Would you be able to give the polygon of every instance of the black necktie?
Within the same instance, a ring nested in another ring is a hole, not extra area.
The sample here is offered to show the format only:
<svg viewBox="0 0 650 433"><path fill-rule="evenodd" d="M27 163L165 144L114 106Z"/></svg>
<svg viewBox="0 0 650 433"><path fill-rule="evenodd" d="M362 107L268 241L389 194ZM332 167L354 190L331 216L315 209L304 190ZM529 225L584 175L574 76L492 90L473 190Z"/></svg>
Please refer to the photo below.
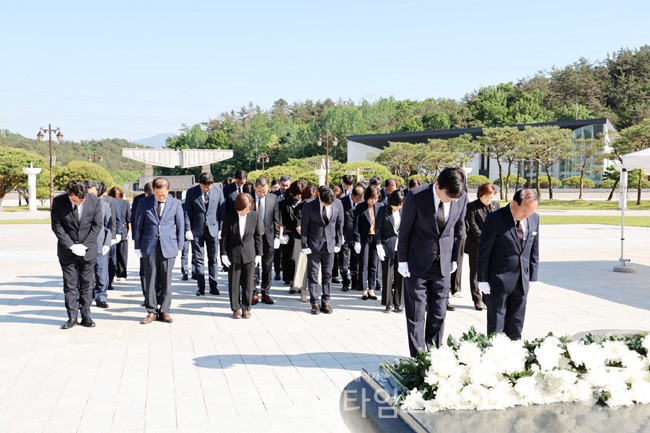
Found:
<svg viewBox="0 0 650 433"><path fill-rule="evenodd" d="M76 219L77 222L81 222L80 221L79 209L78 206L74 205L73 204L73 209L74 215Z"/></svg>
<svg viewBox="0 0 650 433"><path fill-rule="evenodd" d="M159 217L160 218L162 214L163 206L164 202L160 202L160 200L157 205L157 213Z"/></svg>
<svg viewBox="0 0 650 433"><path fill-rule="evenodd" d="M524 241L524 234L523 229L521 225L520 221L517 220L516 223L516 229L519 240L522 247L523 249Z"/></svg>
<svg viewBox="0 0 650 433"><path fill-rule="evenodd" d="M438 207L437 222L439 230L439 232L442 232L445 226L445 216L444 205L442 201L440 201Z"/></svg>
<svg viewBox="0 0 650 433"><path fill-rule="evenodd" d="M204 193L205 208L207 209L209 205L209 193L207 192Z"/></svg>
<svg viewBox="0 0 650 433"><path fill-rule="evenodd" d="M329 223L329 218L327 217L327 213L326 208L324 205L322 208L322 216L323 220L326 225Z"/></svg>

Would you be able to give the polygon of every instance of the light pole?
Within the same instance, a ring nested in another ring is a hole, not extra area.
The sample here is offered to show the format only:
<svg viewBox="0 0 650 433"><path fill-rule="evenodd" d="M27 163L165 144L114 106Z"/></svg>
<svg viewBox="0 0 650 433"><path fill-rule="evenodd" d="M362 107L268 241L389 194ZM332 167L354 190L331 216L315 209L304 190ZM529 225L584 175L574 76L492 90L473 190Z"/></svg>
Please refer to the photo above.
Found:
<svg viewBox="0 0 650 433"><path fill-rule="evenodd" d="M325 167L326 173L325 171L326 178L325 185L329 187L329 141L331 137L332 143L335 148L338 144L338 139L334 134L330 135L328 131L326 134L320 134L316 144L321 147L323 139L327 140L326 141L326 154Z"/></svg>
<svg viewBox="0 0 650 433"><path fill-rule="evenodd" d="M96 163L98 161L103 161L103 156L100 154L94 152L88 155L88 161Z"/></svg>
<svg viewBox="0 0 650 433"><path fill-rule="evenodd" d="M264 171L264 164L269 162L269 156L266 154L259 154L256 159L258 163L261 162L262 166L262 171Z"/></svg>
<svg viewBox="0 0 650 433"><path fill-rule="evenodd" d="M53 171L54 161L52 153L52 132L57 132L56 137L59 143L62 143L63 139L63 135L58 127L56 129L52 129L51 124L48 124L48 128L41 127L37 135L38 141L42 143L46 131L49 135L49 159L50 181L50 210L52 207L52 203L54 195L53 176Z"/></svg>

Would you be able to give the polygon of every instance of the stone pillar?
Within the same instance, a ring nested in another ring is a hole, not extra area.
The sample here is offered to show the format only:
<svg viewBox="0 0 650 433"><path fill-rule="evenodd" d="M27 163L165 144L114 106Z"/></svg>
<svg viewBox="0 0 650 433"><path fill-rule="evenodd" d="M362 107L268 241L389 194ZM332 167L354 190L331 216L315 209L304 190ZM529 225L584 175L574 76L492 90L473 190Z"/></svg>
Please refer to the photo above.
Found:
<svg viewBox="0 0 650 433"><path fill-rule="evenodd" d="M34 168L32 163L30 163L30 167L22 169L23 173L28 174L28 182L29 204L29 211L33 212L37 211L37 204L36 181L36 175L41 173L42 168Z"/></svg>
<svg viewBox="0 0 650 433"><path fill-rule="evenodd" d="M323 168L319 168L321 169L316 169L314 170L315 174L317 174L319 178L318 185L321 186L325 185L326 170Z"/></svg>

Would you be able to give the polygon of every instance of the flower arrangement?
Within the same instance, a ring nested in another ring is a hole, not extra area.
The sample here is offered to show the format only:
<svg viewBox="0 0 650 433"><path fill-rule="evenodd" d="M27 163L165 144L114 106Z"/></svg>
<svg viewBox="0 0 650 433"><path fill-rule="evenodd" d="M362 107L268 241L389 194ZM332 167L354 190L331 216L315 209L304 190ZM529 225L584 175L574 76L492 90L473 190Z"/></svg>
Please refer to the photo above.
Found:
<svg viewBox="0 0 650 433"><path fill-rule="evenodd" d="M589 334L575 342L568 337L556 338L552 333L532 341L513 341L503 334L488 336L478 333L473 327L458 340L450 336L446 345L426 352L421 350L415 358L384 363L383 368L397 381L402 391L394 403L405 409L422 409L433 412L450 409L476 409L480 410L503 409L519 405L544 404L559 402L578 402L604 404L613 408L650 403L650 336L645 335L604 337Z"/></svg>

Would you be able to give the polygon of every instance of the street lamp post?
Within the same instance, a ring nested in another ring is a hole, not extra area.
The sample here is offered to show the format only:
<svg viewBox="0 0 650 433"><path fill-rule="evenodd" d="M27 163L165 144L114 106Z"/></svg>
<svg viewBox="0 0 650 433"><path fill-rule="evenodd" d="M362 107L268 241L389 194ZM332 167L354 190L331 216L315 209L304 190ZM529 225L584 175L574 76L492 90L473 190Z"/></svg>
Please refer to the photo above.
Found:
<svg viewBox="0 0 650 433"><path fill-rule="evenodd" d="M50 181L50 210L52 207L52 203L54 195L53 176L53 171L54 161L52 153L52 132L57 132L56 137L59 143L62 143L63 139L63 135L58 127L56 129L52 129L51 124L48 124L48 128L41 127L37 135L38 141L42 142L46 131L49 135L49 159Z"/></svg>
<svg viewBox="0 0 650 433"><path fill-rule="evenodd" d="M88 161L96 163L98 161L103 161L103 156L100 154L94 152L88 155Z"/></svg>
<svg viewBox="0 0 650 433"><path fill-rule="evenodd" d="M328 132L325 134L320 134L317 143L318 147L322 145L323 139L325 139L326 145L325 173L326 177L325 185L329 187L329 141L331 137L332 143L335 148L338 144L338 140L336 136L332 134L332 135Z"/></svg>
<svg viewBox="0 0 650 433"><path fill-rule="evenodd" d="M266 154L259 154L256 159L258 163L261 162L262 166L262 170L263 172L265 168L264 164L269 162L269 156Z"/></svg>

